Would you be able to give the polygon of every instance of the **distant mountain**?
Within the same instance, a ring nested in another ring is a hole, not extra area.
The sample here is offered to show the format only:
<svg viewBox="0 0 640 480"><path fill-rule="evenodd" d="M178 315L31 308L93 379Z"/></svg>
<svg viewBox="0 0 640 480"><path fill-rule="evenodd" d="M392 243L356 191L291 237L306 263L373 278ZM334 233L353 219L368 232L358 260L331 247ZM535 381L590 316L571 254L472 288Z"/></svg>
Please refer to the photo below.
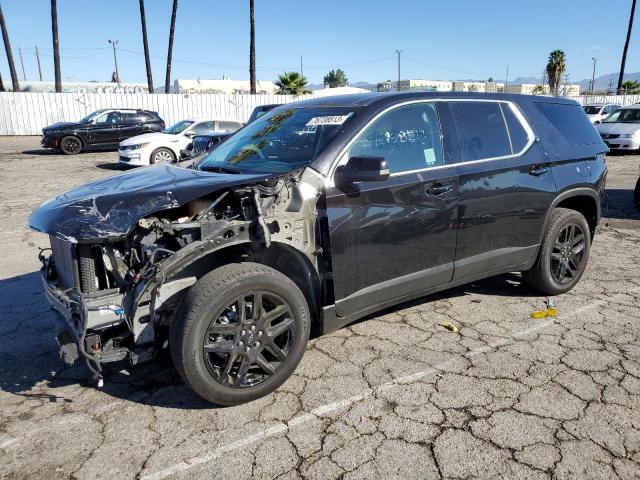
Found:
<svg viewBox="0 0 640 480"><path fill-rule="evenodd" d="M607 90L611 86L612 90L613 89L617 88L617 85L619 73L611 73L600 76L595 78L595 90ZM636 72L634 73L625 73L624 80L640 81L640 72ZM579 82L582 91L590 89L591 79L586 79Z"/></svg>
<svg viewBox="0 0 640 480"><path fill-rule="evenodd" d="M518 77L513 80L509 80L509 83L517 85L522 84L532 84L536 85L541 83L541 79L534 77Z"/></svg>

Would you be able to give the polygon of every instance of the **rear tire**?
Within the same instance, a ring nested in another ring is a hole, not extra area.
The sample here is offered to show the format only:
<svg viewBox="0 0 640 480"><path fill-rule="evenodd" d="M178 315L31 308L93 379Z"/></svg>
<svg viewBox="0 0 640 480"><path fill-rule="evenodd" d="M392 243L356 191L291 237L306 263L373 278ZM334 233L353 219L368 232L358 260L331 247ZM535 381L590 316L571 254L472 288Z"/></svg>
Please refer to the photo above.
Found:
<svg viewBox="0 0 640 480"><path fill-rule="evenodd" d="M222 266L203 276L187 293L170 328L169 345L174 364L183 379L199 395L210 402L221 405L236 405L254 400L270 393L286 381L297 366L304 354L310 331L310 314L304 295L292 280L272 268L257 263L241 263Z"/></svg>
<svg viewBox="0 0 640 480"><path fill-rule="evenodd" d="M158 148L151 153L150 158L150 164L172 164L176 162L176 157L174 153L170 149L166 148Z"/></svg>
<svg viewBox="0 0 640 480"><path fill-rule="evenodd" d="M552 212L546 228L539 254L535 264L530 270L523 272L523 282L527 285L546 295L558 295L570 291L580 279L586 267L590 250L591 235L589 226L584 216L580 213L574 210L563 208L556 208Z"/></svg>
<svg viewBox="0 0 640 480"><path fill-rule="evenodd" d="M634 201L637 207L640 209L640 179L639 177L635 187L634 196Z"/></svg>
<svg viewBox="0 0 640 480"><path fill-rule="evenodd" d="M73 155L77 154L81 152L83 147L82 142L79 138L69 135L71 136L65 136L61 138L60 143L60 150L65 154L69 155Z"/></svg>

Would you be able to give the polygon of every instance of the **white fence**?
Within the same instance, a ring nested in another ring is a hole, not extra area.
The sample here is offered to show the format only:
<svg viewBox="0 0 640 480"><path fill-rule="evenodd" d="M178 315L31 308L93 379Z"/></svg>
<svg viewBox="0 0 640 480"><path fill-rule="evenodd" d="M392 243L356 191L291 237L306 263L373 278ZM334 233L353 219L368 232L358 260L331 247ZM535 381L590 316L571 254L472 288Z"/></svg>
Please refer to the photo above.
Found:
<svg viewBox="0 0 640 480"><path fill-rule="evenodd" d="M205 116L231 118L246 121L254 108L259 105L287 103L315 97L312 95L297 96L264 94L256 95L195 94L87 93L7 93L0 93L0 135L40 135L43 127L60 121L76 121L89 113L102 108L135 108L146 109L158 112L168 125L188 117L201 117ZM573 97L581 103L617 103L623 105L628 105L640 102L640 95L596 96Z"/></svg>
<svg viewBox="0 0 640 480"><path fill-rule="evenodd" d="M7 93L0 93L0 135L40 135L42 128L55 122L76 121L89 113L102 108L137 108L155 111L165 120L167 126L184 118L209 116L235 119L246 121L256 106L266 104L279 104L313 98L313 95L235 95L213 94L152 94L50 93Z"/></svg>

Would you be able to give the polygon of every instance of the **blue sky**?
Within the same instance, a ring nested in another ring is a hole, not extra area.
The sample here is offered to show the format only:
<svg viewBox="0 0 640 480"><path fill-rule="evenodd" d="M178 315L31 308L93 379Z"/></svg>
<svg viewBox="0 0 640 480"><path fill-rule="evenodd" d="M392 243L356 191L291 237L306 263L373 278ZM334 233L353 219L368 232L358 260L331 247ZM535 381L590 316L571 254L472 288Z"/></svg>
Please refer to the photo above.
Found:
<svg viewBox="0 0 640 480"><path fill-rule="evenodd" d="M305 74L311 83L320 83L325 72L334 67L343 67L350 81L379 81L396 78L396 49L403 49L402 77L436 79L504 79L507 64L510 79L520 76L541 76L549 51L558 48L566 51L571 82L591 77L592 57L598 58L597 74L617 72L625 37L631 0L539 0L532 2L493 0L428 1L424 0L326 0L309 2L298 0L256 0L256 23L258 80L272 80L283 70L298 69L302 54ZM114 60L107 39L119 39L118 60L121 80L142 82L146 80L137 0L58 0L59 31L63 80L110 80ZM237 79L248 79L248 0L179 0L171 78L220 78L226 73ZM53 80L53 67L49 0L0 0L9 31L18 74L23 78L17 48L22 47L28 79L37 79L34 45L40 48L44 80ZM163 84L172 0L145 0L154 82L156 86ZM637 18L625 71L640 72L640 22ZM0 71L5 82L10 80L5 54L1 48Z"/></svg>

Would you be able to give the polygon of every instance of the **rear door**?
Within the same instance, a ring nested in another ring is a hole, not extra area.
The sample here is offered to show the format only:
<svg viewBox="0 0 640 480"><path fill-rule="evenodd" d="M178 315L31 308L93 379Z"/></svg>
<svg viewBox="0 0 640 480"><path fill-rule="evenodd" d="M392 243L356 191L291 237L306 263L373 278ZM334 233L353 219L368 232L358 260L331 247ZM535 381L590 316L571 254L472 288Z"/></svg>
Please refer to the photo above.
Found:
<svg viewBox="0 0 640 480"><path fill-rule="evenodd" d="M533 132L516 105L509 102L476 100L472 101L452 101L447 104L457 131L460 147L460 156L456 161L459 165L459 215L454 280L472 279L492 272L525 265L535 260L547 212L556 194L556 187L548 159L542 146L535 140Z"/></svg>
<svg viewBox="0 0 640 480"><path fill-rule="evenodd" d="M132 137L143 133L143 118L141 113L133 111L124 111L120 112L119 127L119 141L122 141Z"/></svg>
<svg viewBox="0 0 640 480"><path fill-rule="evenodd" d="M331 185L327 190L327 206L336 310L341 317L446 283L452 278L456 236L454 228L457 214L457 182L453 169L444 165L442 140L436 105L432 102L417 102L395 107L382 114L358 134L339 162L343 165L351 156L370 156L383 157L387 160L391 174L387 181L359 182L344 190Z"/></svg>

